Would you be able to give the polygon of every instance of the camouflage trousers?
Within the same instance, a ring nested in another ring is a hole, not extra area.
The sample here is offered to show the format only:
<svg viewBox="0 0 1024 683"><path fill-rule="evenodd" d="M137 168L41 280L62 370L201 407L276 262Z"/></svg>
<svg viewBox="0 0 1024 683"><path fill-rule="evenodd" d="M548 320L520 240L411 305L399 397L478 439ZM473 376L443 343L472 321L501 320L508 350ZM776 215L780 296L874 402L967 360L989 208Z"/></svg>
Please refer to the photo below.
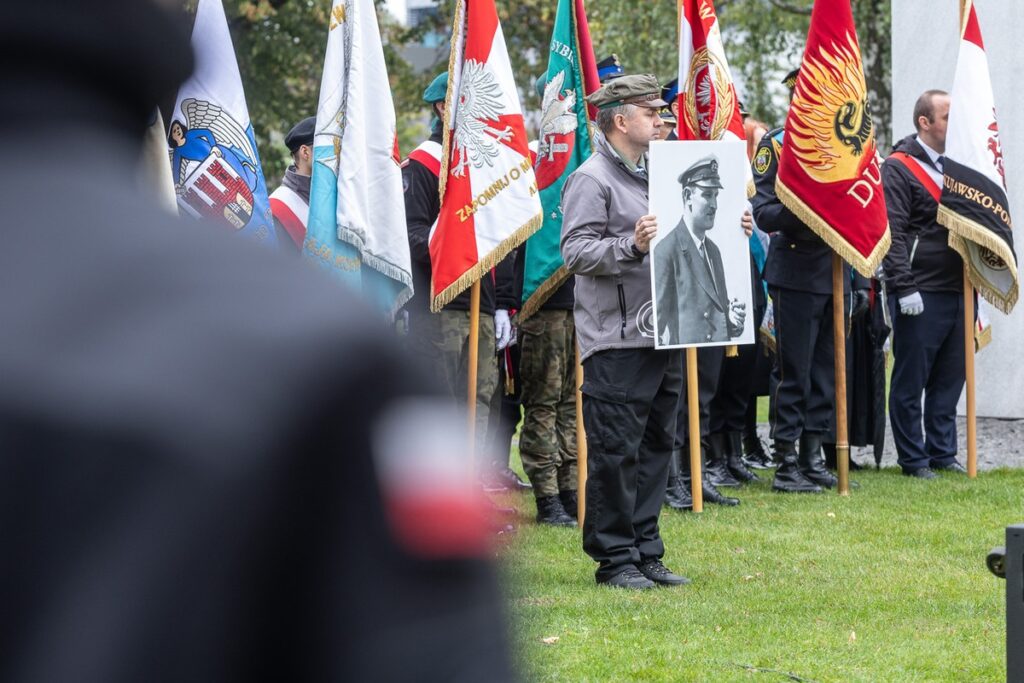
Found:
<svg viewBox="0 0 1024 683"><path fill-rule="evenodd" d="M420 363L425 366L446 393L460 404L465 406L468 390L469 312L444 310L437 314L420 315L410 322L409 339L410 350ZM487 454L487 431L490 403L498 384L498 370L495 352L495 332L493 315L481 313L478 338L477 386L475 423L476 427L476 449L477 462L489 462L493 459Z"/></svg>
<svg viewBox="0 0 1024 683"><path fill-rule="evenodd" d="M536 498L556 495L561 491L575 491L577 487L576 397L575 366L575 331L572 311L549 310L538 312L519 325L521 347L520 374L522 389L523 421L520 438L520 453L525 472L533 485Z"/></svg>

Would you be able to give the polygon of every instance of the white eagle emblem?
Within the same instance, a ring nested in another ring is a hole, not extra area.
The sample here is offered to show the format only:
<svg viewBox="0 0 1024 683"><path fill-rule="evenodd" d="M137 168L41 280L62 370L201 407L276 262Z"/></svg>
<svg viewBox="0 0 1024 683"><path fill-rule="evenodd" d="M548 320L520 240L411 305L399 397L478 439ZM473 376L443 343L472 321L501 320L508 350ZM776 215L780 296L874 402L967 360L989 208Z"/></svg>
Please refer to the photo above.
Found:
<svg viewBox="0 0 1024 683"><path fill-rule="evenodd" d="M453 176L463 176L468 165L478 169L485 165L492 166L499 153L498 142L509 142L515 136L512 127L508 126L501 130L493 127L490 122L497 122L504 109L503 92L492 71L487 69L486 64L470 59L464 65L458 96L458 102L455 115L454 142L458 160L452 171Z"/></svg>
<svg viewBox="0 0 1024 683"><path fill-rule="evenodd" d="M542 116L540 124L540 138L538 152L538 157L545 157L550 155L551 135L565 135L575 131L577 127L577 117L574 111L576 100L576 91L567 92L564 98L560 98L566 72L560 71L551 81L546 84L542 105Z"/></svg>

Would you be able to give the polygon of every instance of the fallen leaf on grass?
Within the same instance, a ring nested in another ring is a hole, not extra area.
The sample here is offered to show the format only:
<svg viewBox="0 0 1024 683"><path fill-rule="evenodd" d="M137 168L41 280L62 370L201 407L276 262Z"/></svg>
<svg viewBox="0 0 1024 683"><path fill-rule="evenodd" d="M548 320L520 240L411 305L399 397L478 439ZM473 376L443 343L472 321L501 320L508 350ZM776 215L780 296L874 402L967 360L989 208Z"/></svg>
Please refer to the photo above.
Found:
<svg viewBox="0 0 1024 683"><path fill-rule="evenodd" d="M541 638L541 642L547 645L551 645L557 643L561 639L557 636L551 636L549 637L545 637Z"/></svg>
<svg viewBox="0 0 1024 683"><path fill-rule="evenodd" d="M856 635L855 631L851 630L848 641L849 640L850 643L854 643L856 640Z"/></svg>
<svg viewBox="0 0 1024 683"><path fill-rule="evenodd" d="M828 511L827 516L831 518L835 518L836 516L837 515L833 512L829 512Z"/></svg>

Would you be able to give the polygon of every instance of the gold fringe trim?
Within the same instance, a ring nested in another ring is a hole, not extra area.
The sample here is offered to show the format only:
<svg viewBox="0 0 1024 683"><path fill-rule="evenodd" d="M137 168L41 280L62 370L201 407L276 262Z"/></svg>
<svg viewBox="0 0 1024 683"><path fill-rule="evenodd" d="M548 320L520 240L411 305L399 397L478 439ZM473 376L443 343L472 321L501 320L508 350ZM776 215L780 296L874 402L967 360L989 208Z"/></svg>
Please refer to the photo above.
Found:
<svg viewBox="0 0 1024 683"><path fill-rule="evenodd" d="M525 224L519 228L503 241L480 261L467 271L454 282L431 299L431 311L436 313L467 289L508 255L513 250L534 233L543 225L543 213L538 213ZM431 290L434 290L432 274Z"/></svg>
<svg viewBox="0 0 1024 683"><path fill-rule="evenodd" d="M752 177L747 179L746 190L747 200L752 199L756 194L756 186Z"/></svg>
<svg viewBox="0 0 1024 683"><path fill-rule="evenodd" d="M442 149L441 168L439 174L439 202L443 203L446 187L446 183L449 171L451 147L449 129L451 118L453 91L453 80L452 76L455 64L456 47L457 41L461 40L463 44L458 54L464 54L465 33L464 18L466 0L457 0L453 21L452 37L450 43L450 49L448 69L449 76L445 102L445 110L442 123Z"/></svg>
<svg viewBox="0 0 1024 683"><path fill-rule="evenodd" d="M759 328L758 332L763 345L766 349L770 350L772 354L776 353L776 340L774 336L768 332Z"/></svg>
<svg viewBox="0 0 1024 683"><path fill-rule="evenodd" d="M990 303L1005 314L1009 315L1016 303L1019 295L1018 275L1015 256L1002 239L979 224L953 211L946 206L940 205L938 210L937 221L949 231L948 245L959 253L967 267L970 280L981 295ZM970 257L970 250L965 241L972 242L988 249L993 252L1003 260L1013 277L1013 285L1005 295L994 287L975 267Z"/></svg>
<svg viewBox="0 0 1024 683"><path fill-rule="evenodd" d="M872 278L882 260L890 248L891 238L888 221L884 233L869 255L865 257L855 249L781 181L777 177L775 187L778 198L788 208L845 261L867 278Z"/></svg>
<svg viewBox="0 0 1024 683"><path fill-rule="evenodd" d="M979 352L989 344L992 340L992 330L991 325L980 331L976 331L974 336L975 344L975 353Z"/></svg>
<svg viewBox="0 0 1024 683"><path fill-rule="evenodd" d="M534 292L527 301L522 303L522 307L513 318L513 323L517 325L537 312L556 290L561 287L568 278L570 274L563 264L547 278Z"/></svg>

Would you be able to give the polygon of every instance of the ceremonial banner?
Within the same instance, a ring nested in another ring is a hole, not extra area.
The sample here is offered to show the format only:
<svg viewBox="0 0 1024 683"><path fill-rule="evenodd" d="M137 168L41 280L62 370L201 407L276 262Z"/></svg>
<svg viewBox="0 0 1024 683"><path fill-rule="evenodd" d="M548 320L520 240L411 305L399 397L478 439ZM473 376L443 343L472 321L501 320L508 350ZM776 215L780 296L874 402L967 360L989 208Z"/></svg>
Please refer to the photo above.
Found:
<svg viewBox="0 0 1024 683"><path fill-rule="evenodd" d="M431 232L429 247L432 273L431 308L436 312L466 289L542 225L542 211L519 100L494 0L457 0L455 11L444 122L444 141L439 189L441 204L437 226Z"/></svg>
<svg viewBox="0 0 1024 683"><path fill-rule="evenodd" d="M276 245L277 241L265 183L231 38L221 0L199 0L191 42L195 58L195 71L179 90L168 134L172 173L180 214L211 220L270 245Z"/></svg>
<svg viewBox="0 0 1024 683"><path fill-rule="evenodd" d="M583 0L559 0L550 44L548 68L543 98L537 161L535 170L543 211L543 226L526 241L522 303L518 317L521 321L536 312L568 276L562 260L559 245L562 225L561 192L565 181L592 153L586 97L600 86L588 29Z"/></svg>
<svg viewBox="0 0 1024 683"><path fill-rule="evenodd" d="M160 207L175 215L178 215L177 200L174 183L168 163L167 142L164 132L166 130L160 110L155 108L145 134L142 152L140 156L140 178L147 191L153 194Z"/></svg>
<svg viewBox="0 0 1024 683"><path fill-rule="evenodd" d="M412 296L412 281L395 115L373 0L334 0L330 18L328 41L317 116L307 236L303 249L305 256L336 277L357 289L391 316Z"/></svg>
<svg viewBox="0 0 1024 683"><path fill-rule="evenodd" d="M986 55L972 0L961 0L961 42L952 91L943 168L943 185L937 221L949 229L949 245L963 256L971 282L983 297L1004 313L1011 312L1018 298L1018 274L1004 174L1003 158Z"/></svg>
<svg viewBox="0 0 1024 683"><path fill-rule="evenodd" d="M776 187L778 198L846 261L866 277L872 277L889 247L890 236L872 119L868 108L866 83L849 0L814 3L805 51L786 123Z"/></svg>

